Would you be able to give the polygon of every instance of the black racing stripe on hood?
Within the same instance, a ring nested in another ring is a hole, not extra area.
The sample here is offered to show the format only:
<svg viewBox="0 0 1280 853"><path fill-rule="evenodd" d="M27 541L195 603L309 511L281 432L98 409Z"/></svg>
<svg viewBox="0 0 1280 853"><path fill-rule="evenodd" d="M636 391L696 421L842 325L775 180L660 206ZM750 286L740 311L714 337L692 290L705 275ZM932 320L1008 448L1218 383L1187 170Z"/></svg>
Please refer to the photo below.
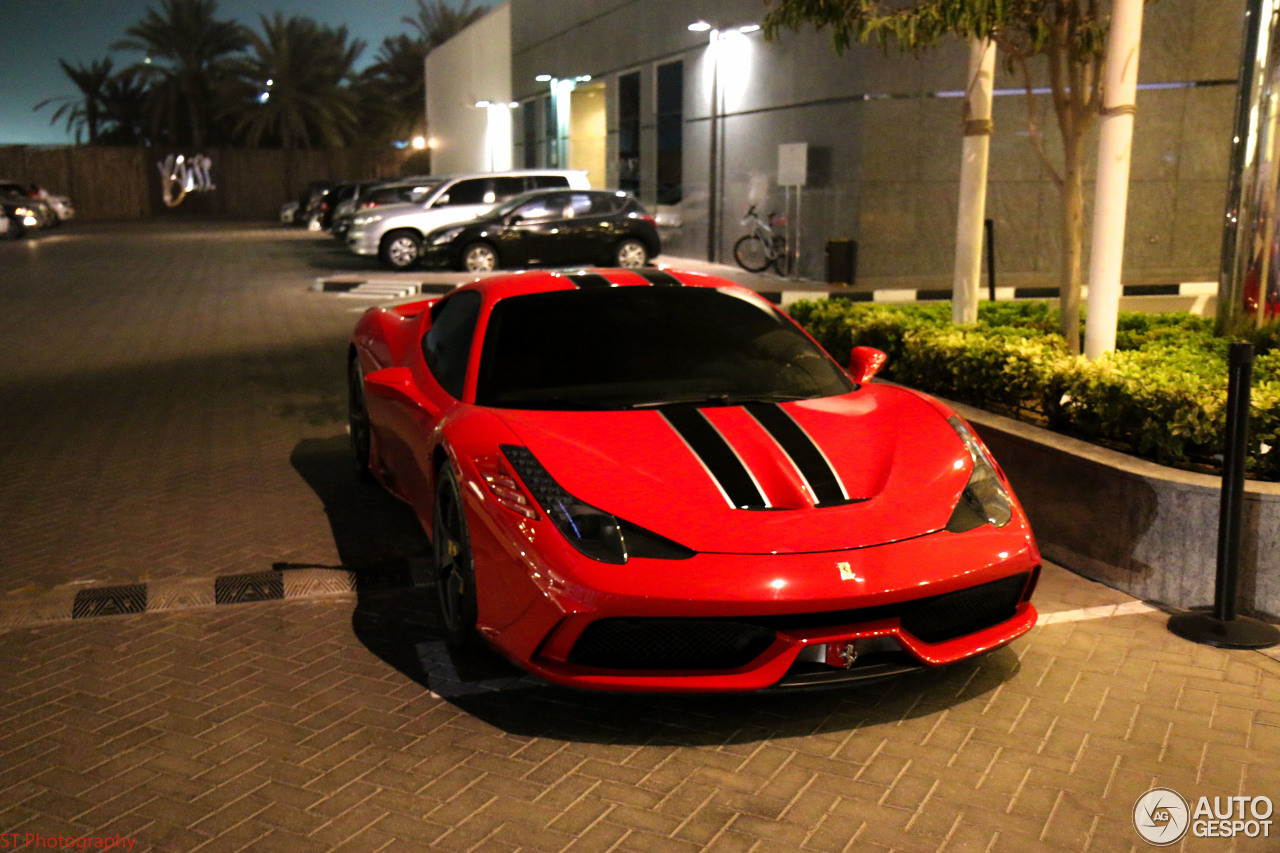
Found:
<svg viewBox="0 0 1280 853"><path fill-rule="evenodd" d="M741 509L766 509L768 503L741 459L724 438L698 409L689 406L673 406L660 410L662 414L702 463L732 506Z"/></svg>
<svg viewBox="0 0 1280 853"><path fill-rule="evenodd" d="M646 269L632 270L654 286L683 286L683 282L676 277L662 270Z"/></svg>
<svg viewBox="0 0 1280 853"><path fill-rule="evenodd" d="M603 287L611 287L612 283L609 279L602 275L594 273L577 273L566 276L574 285L580 289L587 289Z"/></svg>
<svg viewBox="0 0 1280 853"><path fill-rule="evenodd" d="M820 506L849 502L849 498L838 476L827 459L813 440L787 412L776 403L746 403L745 408L775 440L792 461L811 489Z"/></svg>

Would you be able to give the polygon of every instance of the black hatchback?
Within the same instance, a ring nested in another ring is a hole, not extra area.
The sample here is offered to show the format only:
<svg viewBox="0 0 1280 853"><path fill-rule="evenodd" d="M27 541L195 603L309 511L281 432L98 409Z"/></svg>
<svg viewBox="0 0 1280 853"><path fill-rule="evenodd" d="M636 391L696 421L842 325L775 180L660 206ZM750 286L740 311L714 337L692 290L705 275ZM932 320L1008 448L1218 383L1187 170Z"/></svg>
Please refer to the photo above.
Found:
<svg viewBox="0 0 1280 853"><path fill-rule="evenodd" d="M477 272L505 267L554 266L588 264L639 269L660 252L660 240L654 219L629 193L611 190L558 190L538 190L514 197L467 222L435 230L424 239L424 260L429 264Z"/></svg>

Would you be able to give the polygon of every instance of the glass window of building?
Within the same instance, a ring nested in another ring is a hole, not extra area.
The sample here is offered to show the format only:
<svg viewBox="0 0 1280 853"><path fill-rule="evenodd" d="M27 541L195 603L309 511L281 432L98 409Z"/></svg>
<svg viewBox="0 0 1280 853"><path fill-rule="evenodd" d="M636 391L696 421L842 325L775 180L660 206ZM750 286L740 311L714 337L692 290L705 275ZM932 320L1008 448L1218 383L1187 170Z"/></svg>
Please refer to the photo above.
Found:
<svg viewBox="0 0 1280 853"><path fill-rule="evenodd" d="M618 187L637 194L640 187L640 169L641 147L640 140L641 114L641 80L639 71L622 74L618 79Z"/></svg>
<svg viewBox="0 0 1280 853"><path fill-rule="evenodd" d="M663 205L674 205L682 200L682 186L684 78L683 62L677 61L658 66L657 73L657 202Z"/></svg>

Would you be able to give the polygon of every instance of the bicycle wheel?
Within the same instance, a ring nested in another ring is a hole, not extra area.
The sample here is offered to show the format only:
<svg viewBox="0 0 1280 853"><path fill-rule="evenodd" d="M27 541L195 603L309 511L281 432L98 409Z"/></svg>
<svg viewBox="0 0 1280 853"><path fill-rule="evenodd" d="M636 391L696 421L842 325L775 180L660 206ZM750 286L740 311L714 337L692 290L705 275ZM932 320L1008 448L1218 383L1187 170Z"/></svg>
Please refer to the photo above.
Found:
<svg viewBox="0 0 1280 853"><path fill-rule="evenodd" d="M768 268L772 260L765 244L757 235L752 234L741 237L734 245L734 260L744 269L751 272L761 272Z"/></svg>

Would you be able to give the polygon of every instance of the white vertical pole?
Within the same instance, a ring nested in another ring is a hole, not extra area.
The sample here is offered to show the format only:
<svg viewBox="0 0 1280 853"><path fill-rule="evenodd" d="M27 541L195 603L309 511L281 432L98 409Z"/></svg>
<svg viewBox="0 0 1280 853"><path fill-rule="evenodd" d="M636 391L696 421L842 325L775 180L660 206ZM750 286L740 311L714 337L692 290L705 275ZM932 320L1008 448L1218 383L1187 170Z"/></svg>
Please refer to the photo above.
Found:
<svg viewBox="0 0 1280 853"><path fill-rule="evenodd" d="M953 285L953 322L959 324L976 322L982 258L992 107L995 47L989 40L971 39L965 113L965 117L956 238L956 249Z"/></svg>
<svg viewBox="0 0 1280 853"><path fill-rule="evenodd" d="M1089 275L1088 314L1085 341L1085 356L1093 361L1115 348L1126 220L1126 213L1142 19L1143 0L1115 0L1106 55L1103 117L1101 122Z"/></svg>

